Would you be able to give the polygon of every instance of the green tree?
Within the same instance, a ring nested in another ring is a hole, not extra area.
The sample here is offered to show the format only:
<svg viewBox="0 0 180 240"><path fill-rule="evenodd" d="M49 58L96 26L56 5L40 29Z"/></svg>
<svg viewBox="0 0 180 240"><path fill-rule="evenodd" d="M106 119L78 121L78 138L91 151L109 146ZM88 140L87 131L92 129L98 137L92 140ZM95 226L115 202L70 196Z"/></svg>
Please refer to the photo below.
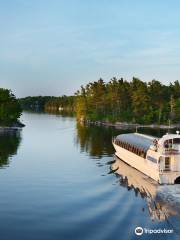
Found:
<svg viewBox="0 0 180 240"><path fill-rule="evenodd" d="M76 108L76 113L78 120L83 121L85 121L87 117L87 102L86 91L84 87L82 85L81 87L81 91L78 91L75 93L76 97L76 103L75 110Z"/></svg>
<svg viewBox="0 0 180 240"><path fill-rule="evenodd" d="M151 122L152 116L150 113L151 113L151 109L150 98L148 94L148 90L147 85L146 83L134 77L131 85L132 87L132 106L135 120L138 122L142 123L145 122Z"/></svg>
<svg viewBox="0 0 180 240"><path fill-rule="evenodd" d="M165 86L160 83L160 82L156 80L152 80L152 81L148 83L148 92L150 97L150 101L153 113L153 122L154 120L156 123L157 119L159 124L160 124L163 117L163 112L166 102L167 94Z"/></svg>
<svg viewBox="0 0 180 240"><path fill-rule="evenodd" d="M16 98L15 96L10 90L6 89L0 88L0 124L3 125L10 125L18 120L19 117L21 116L22 110L20 106L19 102Z"/></svg>

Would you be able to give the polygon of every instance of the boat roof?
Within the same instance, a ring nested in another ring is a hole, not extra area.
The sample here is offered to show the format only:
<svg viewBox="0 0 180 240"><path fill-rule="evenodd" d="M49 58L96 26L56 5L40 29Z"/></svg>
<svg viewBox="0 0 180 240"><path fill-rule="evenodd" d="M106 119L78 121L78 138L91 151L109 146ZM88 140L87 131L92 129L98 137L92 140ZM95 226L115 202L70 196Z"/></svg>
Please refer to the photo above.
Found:
<svg viewBox="0 0 180 240"><path fill-rule="evenodd" d="M117 136L116 139L127 143L131 144L136 147L146 151L149 149L150 145L151 145L153 144L153 140L156 139L155 137L142 134L136 133L129 133L127 134L122 134Z"/></svg>
<svg viewBox="0 0 180 240"><path fill-rule="evenodd" d="M166 140L174 139L178 138L179 140L180 136L179 134L167 134L165 135L159 140L159 144L163 144Z"/></svg>

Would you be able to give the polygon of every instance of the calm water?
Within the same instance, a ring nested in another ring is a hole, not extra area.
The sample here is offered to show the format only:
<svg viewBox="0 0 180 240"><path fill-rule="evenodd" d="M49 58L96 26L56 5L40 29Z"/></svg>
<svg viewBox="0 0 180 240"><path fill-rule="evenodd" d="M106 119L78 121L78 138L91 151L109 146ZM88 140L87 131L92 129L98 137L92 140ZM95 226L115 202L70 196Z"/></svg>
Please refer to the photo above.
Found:
<svg viewBox="0 0 180 240"><path fill-rule="evenodd" d="M140 226L148 228L161 228L174 229L174 234L156 234L156 239L177 239L180 232L179 203L180 189L179 185L159 188L153 185L152 187L143 183L152 198L148 198L146 194L139 191L139 184L138 180L142 183L138 173L133 173L129 167L120 163L118 171L114 173L110 170L110 163L113 159L114 150L111 144L111 137L122 132L111 128L77 126L74 118L46 114L24 113L22 119L26 126L19 134L0 135L0 230L0 240L90 240L94 239L100 240L111 239L115 240L132 239L153 239L152 235L148 234L138 237L134 234L135 227ZM158 215L155 201L159 201L165 214L165 218ZM162 134L154 131L153 134ZM136 174L138 177L133 179Z"/></svg>

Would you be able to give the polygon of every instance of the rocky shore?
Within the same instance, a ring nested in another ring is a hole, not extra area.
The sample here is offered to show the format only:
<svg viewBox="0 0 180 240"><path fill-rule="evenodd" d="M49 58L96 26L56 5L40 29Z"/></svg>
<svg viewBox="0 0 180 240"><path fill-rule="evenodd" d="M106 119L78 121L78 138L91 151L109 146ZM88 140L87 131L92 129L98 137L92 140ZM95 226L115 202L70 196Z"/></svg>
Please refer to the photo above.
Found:
<svg viewBox="0 0 180 240"><path fill-rule="evenodd" d="M87 120L86 123L88 124L92 124L100 126L104 126L115 127L119 129L128 129L145 128L152 128L157 129L155 128L164 129L171 129L180 128L180 123L176 124L172 124L169 126L170 125L160 124L161 125L157 124L139 124L123 122L117 122L113 123L106 121L93 121Z"/></svg>

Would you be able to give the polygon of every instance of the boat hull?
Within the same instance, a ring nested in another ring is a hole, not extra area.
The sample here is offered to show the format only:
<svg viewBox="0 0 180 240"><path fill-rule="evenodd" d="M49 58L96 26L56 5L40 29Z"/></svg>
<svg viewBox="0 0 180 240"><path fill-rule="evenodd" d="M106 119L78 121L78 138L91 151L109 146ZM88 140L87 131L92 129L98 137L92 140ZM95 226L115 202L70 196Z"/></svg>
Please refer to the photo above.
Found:
<svg viewBox="0 0 180 240"><path fill-rule="evenodd" d="M160 180L159 173L158 169L157 164L152 163L145 159L145 158L138 156L135 154L113 143L113 145L116 151L115 154L116 156L131 166L140 171L146 175L150 177L156 181L160 183L161 183Z"/></svg>

